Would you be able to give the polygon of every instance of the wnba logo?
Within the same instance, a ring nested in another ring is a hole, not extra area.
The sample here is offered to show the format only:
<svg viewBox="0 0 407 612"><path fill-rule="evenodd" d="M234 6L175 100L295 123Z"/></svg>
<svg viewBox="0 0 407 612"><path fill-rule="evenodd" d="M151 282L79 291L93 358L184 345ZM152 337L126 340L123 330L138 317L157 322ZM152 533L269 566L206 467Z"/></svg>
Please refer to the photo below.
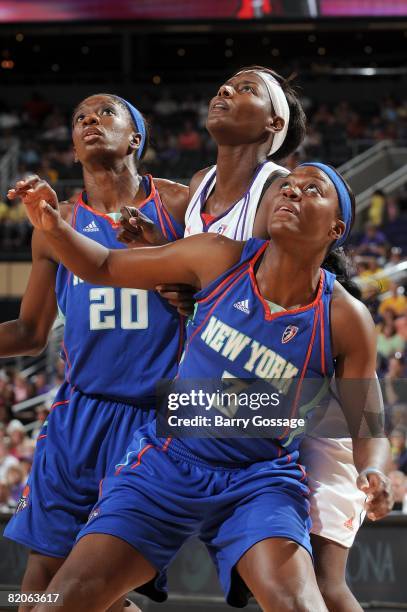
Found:
<svg viewBox="0 0 407 612"><path fill-rule="evenodd" d="M285 329L283 333L281 342L284 344L287 343L294 338L298 331L298 327L292 325L288 325Z"/></svg>
<svg viewBox="0 0 407 612"><path fill-rule="evenodd" d="M17 513L24 509L28 506L28 498L30 490L30 489L29 485L26 485L23 491L15 511Z"/></svg>

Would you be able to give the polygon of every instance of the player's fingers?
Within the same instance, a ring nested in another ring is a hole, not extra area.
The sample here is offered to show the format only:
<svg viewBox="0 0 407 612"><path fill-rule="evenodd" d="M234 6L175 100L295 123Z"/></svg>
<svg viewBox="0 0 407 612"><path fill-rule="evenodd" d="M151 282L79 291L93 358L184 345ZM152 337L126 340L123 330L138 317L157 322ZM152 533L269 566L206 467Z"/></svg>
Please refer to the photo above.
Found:
<svg viewBox="0 0 407 612"><path fill-rule="evenodd" d="M358 475L357 482L357 487L361 490L367 493L370 487L366 474L363 473Z"/></svg>
<svg viewBox="0 0 407 612"><path fill-rule="evenodd" d="M116 236L119 241L125 243L137 241L138 235L139 237L141 233L140 231L136 231L130 232L124 229L120 229L122 230L119 230Z"/></svg>

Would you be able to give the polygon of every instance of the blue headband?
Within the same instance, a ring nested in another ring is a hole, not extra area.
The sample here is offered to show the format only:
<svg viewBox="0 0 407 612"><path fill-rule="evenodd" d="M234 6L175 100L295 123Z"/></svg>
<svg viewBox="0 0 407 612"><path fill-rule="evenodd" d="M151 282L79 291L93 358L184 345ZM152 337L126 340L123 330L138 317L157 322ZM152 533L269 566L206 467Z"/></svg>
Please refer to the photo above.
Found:
<svg viewBox="0 0 407 612"><path fill-rule="evenodd" d="M332 245L331 250L341 247L346 241L349 235L352 219L352 205L350 196L347 188L341 176L332 168L322 163L316 162L302 163L300 166L310 166L317 167L327 175L333 184L336 190L339 204L344 223L345 223L345 230L342 236Z"/></svg>
<svg viewBox="0 0 407 612"><path fill-rule="evenodd" d="M144 146L146 139L146 133L145 124L143 118L141 114L131 103L124 99L118 96L115 96L123 103L124 103L130 114L135 127L137 132L141 134L141 143L139 148L137 151L137 158L140 159Z"/></svg>

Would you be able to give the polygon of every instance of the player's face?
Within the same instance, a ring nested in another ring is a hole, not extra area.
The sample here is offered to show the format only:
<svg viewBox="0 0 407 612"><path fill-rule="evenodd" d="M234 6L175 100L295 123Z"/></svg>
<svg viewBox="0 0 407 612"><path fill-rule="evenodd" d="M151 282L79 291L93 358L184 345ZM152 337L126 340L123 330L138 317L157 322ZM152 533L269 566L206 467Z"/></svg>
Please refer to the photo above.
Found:
<svg viewBox="0 0 407 612"><path fill-rule="evenodd" d="M82 162L91 159L107 157L123 158L130 153L130 142L135 136L134 127L125 109L113 99L108 96L96 95L85 99L76 108L73 118L73 130L72 135L76 156Z"/></svg>
<svg viewBox="0 0 407 612"><path fill-rule="evenodd" d="M228 144L232 145L247 144L258 142L266 142L270 137L271 133L267 128L272 123L272 110L270 98L266 87L261 78L251 71L246 71L233 77L221 86L216 96L210 101L207 122L207 129L218 144Z"/></svg>
<svg viewBox="0 0 407 612"><path fill-rule="evenodd" d="M312 166L298 167L288 176L278 180L277 193L274 199L274 205L269 215L268 228L271 237L285 236L291 240L300 239L301 243L308 242L321 249L326 248L343 233L345 226L344 222L339 219L339 208L337 192L332 182L320 169Z"/></svg>

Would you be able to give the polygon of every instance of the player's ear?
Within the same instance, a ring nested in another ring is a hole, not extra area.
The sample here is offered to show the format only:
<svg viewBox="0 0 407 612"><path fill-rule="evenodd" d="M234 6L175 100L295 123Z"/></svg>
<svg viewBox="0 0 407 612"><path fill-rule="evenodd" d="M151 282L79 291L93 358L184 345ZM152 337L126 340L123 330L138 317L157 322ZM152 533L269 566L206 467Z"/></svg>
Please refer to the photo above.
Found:
<svg viewBox="0 0 407 612"><path fill-rule="evenodd" d="M330 239L334 240L338 240L344 233L346 228L346 225L344 221L340 219L336 219L334 223L332 225L330 232Z"/></svg>
<svg viewBox="0 0 407 612"><path fill-rule="evenodd" d="M267 130L273 133L279 132L283 129L285 124L285 120L281 117L277 116L273 116L275 117L270 117L269 122L268 120Z"/></svg>
<svg viewBox="0 0 407 612"><path fill-rule="evenodd" d="M131 150L131 154L139 149L141 145L141 141L142 137L140 133L136 132L132 132L129 137L129 146Z"/></svg>

